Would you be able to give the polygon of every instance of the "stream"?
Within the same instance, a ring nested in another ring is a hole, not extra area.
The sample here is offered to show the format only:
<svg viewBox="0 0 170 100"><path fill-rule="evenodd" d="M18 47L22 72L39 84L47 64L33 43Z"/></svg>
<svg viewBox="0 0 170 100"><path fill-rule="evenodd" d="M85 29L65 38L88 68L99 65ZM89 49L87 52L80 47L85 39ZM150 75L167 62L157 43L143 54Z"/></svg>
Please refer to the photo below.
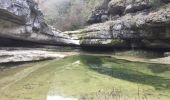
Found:
<svg viewBox="0 0 170 100"><path fill-rule="evenodd" d="M6 67L8 69L0 71L0 96L1 100L170 100L170 64L161 64L142 62L132 61L117 59L113 57L106 55L94 55L78 54L70 56L57 60L51 60L36 62L8 64L0 64L0 66Z"/></svg>

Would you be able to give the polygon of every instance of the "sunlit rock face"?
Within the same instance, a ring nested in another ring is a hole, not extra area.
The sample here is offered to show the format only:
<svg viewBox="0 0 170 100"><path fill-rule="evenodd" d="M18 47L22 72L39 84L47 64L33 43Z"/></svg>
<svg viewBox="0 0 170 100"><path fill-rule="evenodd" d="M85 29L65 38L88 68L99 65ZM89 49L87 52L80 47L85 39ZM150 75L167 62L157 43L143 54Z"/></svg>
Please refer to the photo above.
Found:
<svg viewBox="0 0 170 100"><path fill-rule="evenodd" d="M63 58L67 55L57 53L55 52L46 51L42 50L33 50L30 48L25 49L25 50L22 48L17 48L20 50L8 50L7 48L3 50L0 50L0 64L3 63L7 63L14 62L12 63L21 62L27 62L36 61L47 60L59 58Z"/></svg>
<svg viewBox="0 0 170 100"><path fill-rule="evenodd" d="M72 40L70 40L68 36L66 36L59 32L52 30L45 22L44 17L42 13L39 9L37 3L32 0L0 0L0 37L3 38L10 38L22 40L30 41L38 43L53 44L73 44L74 46L75 42ZM77 41L76 42L77 44Z"/></svg>
<svg viewBox="0 0 170 100"><path fill-rule="evenodd" d="M86 46L99 46L103 47L104 46L118 48L138 48L159 49L170 49L170 36L169 38L170 33L169 28L170 30L170 6L169 2L165 3L161 0L157 0L160 2L160 6L154 5L149 1L145 0L136 0L132 6L132 1L135 1L133 0L111 0L108 4L108 8L106 8L101 9L108 13L107 15L110 19L108 20L110 21L102 22L102 15L104 11L97 11L98 13L93 12L92 18L91 21L95 23L95 17L100 17L101 21L99 24L97 20L97 24L94 24L84 29L72 32L65 32L74 38L81 41L81 45ZM123 7L122 12L118 10L122 10L118 7ZM77 36L78 38L75 37Z"/></svg>
<svg viewBox="0 0 170 100"><path fill-rule="evenodd" d="M124 14L133 13L146 12L152 10L154 9L152 8L158 8L159 6L160 5L170 3L170 1L168 0L103 0L103 3L101 5L96 7L92 13L88 20L88 23L93 24L91 23L96 23L105 21L109 19L116 19L120 17L126 15Z"/></svg>

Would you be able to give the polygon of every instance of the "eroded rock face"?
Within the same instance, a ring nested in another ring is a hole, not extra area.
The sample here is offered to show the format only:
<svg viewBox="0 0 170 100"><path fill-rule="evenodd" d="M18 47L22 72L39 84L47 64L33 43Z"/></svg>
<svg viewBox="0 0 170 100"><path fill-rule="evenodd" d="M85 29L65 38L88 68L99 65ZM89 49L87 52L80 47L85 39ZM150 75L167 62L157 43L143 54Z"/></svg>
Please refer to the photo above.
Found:
<svg viewBox="0 0 170 100"><path fill-rule="evenodd" d="M18 39L23 40L35 42L39 43L52 44L65 44L70 45L68 44L73 44L73 45L77 43L77 40L76 42L72 40L67 36L66 36L59 32L55 31L52 30L45 22L44 17L42 13L39 9L37 3L34 2L34 0L0 0L0 37L3 38L3 37L8 38Z"/></svg>
<svg viewBox="0 0 170 100"><path fill-rule="evenodd" d="M87 27L87 28L78 31L70 32L65 32L74 38L75 39L81 40L81 45L86 46L102 46L100 47L106 46L118 48L141 48L162 49L170 49L170 30L169 32L170 26L170 4L166 3L162 3L160 7L158 7L155 9L150 9L148 8L144 10L138 9L137 11L128 13L127 12L122 15L119 16L115 19L111 19L108 21L104 23L95 24ZM115 3L115 2L120 1L122 0L112 0L112 2L116 5L112 5L112 6L117 7L117 5L122 6L124 7L124 11L128 11L126 10L129 9L131 7L127 8L129 4L126 5L122 4L124 0L121 2ZM147 0L135 0L138 1L138 4L135 4L131 9L135 9L139 4L139 6L144 4L148 6L149 7ZM117 12L120 12L119 9L117 9ZM78 38L75 37L77 36Z"/></svg>
<svg viewBox="0 0 170 100"><path fill-rule="evenodd" d="M153 9L154 8L156 8L165 3L166 3L166 4L170 2L169 0L103 0L103 4L97 7L96 8L92 13L87 22L91 24L96 23L103 22L103 20L106 21L106 17L102 18L102 16L106 16L107 14L107 19L117 19L117 18L125 15L129 13L136 13L144 11L147 12Z"/></svg>

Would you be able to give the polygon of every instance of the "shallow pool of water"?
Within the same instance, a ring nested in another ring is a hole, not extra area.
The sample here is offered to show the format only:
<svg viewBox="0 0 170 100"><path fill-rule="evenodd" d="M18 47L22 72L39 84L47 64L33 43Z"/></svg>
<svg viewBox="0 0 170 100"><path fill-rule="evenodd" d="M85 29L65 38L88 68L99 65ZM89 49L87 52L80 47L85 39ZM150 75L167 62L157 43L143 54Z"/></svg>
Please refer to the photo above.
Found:
<svg viewBox="0 0 170 100"><path fill-rule="evenodd" d="M158 64L154 64L135 62L131 62L129 61L116 59L108 56L102 56L79 55L75 56L68 57L60 60L54 60L27 64L23 64L19 65L19 64L11 66L12 65L0 65L0 67L9 67L7 66L13 67L6 70L0 71L0 100L170 100L170 65Z"/></svg>

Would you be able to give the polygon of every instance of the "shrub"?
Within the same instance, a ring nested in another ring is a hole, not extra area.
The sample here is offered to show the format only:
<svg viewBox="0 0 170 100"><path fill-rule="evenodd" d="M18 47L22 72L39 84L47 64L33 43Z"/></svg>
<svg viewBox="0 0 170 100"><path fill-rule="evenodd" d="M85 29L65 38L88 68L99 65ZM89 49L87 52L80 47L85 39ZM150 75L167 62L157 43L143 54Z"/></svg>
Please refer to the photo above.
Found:
<svg viewBox="0 0 170 100"><path fill-rule="evenodd" d="M161 3L160 0L150 0L152 7L155 8L159 7Z"/></svg>
<svg viewBox="0 0 170 100"><path fill-rule="evenodd" d="M44 2L39 3L40 5L40 7L46 15L45 16L46 19L48 24L49 24L62 31L73 30L77 29L82 28L86 25L86 21L91 13L92 9L94 9L95 5L99 4L100 3L98 2L103 0L47 0Z"/></svg>

